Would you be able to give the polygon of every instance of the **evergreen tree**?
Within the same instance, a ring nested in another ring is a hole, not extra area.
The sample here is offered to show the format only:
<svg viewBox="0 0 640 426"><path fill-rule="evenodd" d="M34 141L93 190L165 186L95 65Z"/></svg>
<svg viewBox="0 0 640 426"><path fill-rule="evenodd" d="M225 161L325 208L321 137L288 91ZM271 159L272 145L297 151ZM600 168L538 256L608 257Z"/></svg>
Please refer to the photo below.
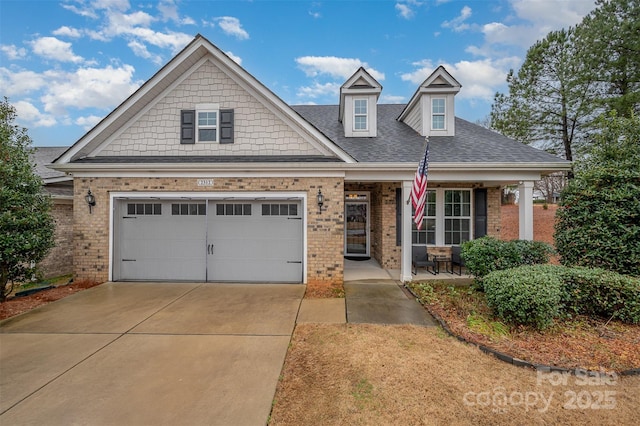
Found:
<svg viewBox="0 0 640 426"><path fill-rule="evenodd" d="M576 265L602 268L625 274L640 276L640 119L634 115L630 117L619 117L614 110L610 115L600 117L596 122L598 131L592 135L587 155L575 164L575 175L561 195L561 200L556 214L555 243L562 264L569 266Z"/></svg>
<svg viewBox="0 0 640 426"><path fill-rule="evenodd" d="M32 265L43 259L54 243L54 222L50 213L51 207L51 199L42 192L42 181L35 172L31 157L31 141L26 129L13 124L17 113L6 97L0 104L0 301L4 301L11 291L15 282L23 281L30 278L33 270Z"/></svg>
<svg viewBox="0 0 640 426"><path fill-rule="evenodd" d="M598 83L598 93L593 102L599 102L608 111L615 110L621 116L629 117L633 112L640 113L640 0L597 0L597 7L576 27L576 41L579 60L588 65L586 70L591 72L589 78Z"/></svg>
<svg viewBox="0 0 640 426"><path fill-rule="evenodd" d="M568 160L573 160L575 145L584 140L588 124L592 119L594 113L591 102L594 86L592 81L587 78L589 74L585 72L585 64L577 59L574 40L574 29L550 32L543 40L536 43L528 50L525 60L517 74L512 69L507 78L509 95L499 93L495 96L491 114L491 125L500 132L526 144L537 143L540 147L563 157Z"/></svg>

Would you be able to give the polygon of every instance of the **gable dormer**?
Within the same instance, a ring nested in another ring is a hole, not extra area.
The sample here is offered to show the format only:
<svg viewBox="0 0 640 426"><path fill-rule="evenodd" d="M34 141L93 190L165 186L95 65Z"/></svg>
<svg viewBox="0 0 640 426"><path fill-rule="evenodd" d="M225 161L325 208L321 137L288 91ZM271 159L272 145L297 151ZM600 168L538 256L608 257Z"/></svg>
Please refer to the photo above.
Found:
<svg viewBox="0 0 640 426"><path fill-rule="evenodd" d="M423 136L455 136L455 96L461 89L460 83L448 73L444 66L439 66L420 86L398 118L398 120L406 123Z"/></svg>
<svg viewBox="0 0 640 426"><path fill-rule="evenodd" d="M344 131L346 137L377 137L377 101L383 87L361 66L340 88L339 120L343 125Z"/></svg>

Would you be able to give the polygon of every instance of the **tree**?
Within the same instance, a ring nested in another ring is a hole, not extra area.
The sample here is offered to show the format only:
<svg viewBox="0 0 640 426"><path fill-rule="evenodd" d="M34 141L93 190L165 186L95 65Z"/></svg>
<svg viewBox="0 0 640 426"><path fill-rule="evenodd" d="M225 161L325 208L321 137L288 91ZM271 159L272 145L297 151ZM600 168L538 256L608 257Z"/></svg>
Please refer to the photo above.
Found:
<svg viewBox="0 0 640 426"><path fill-rule="evenodd" d="M555 243L562 265L597 267L612 270L619 273L640 276L640 120L637 116L621 117L615 111L596 120L596 133L591 137L590 148L584 159L576 162L575 175L561 195L561 200L556 214Z"/></svg>
<svg viewBox="0 0 640 426"><path fill-rule="evenodd" d="M42 191L42 181L35 173L31 158L31 141L26 129L13 124L16 116L15 109L5 97L0 106L0 301L4 301L13 288L14 283L30 278L33 270L33 265L43 259L54 243L54 222L50 213L51 201Z"/></svg>
<svg viewBox="0 0 640 426"><path fill-rule="evenodd" d="M579 60L588 65L587 70L591 70L591 78L598 83L598 95L596 99L607 111L615 110L621 116L629 117L633 112L640 113L640 0L598 0L596 9L586 16L576 28L576 41Z"/></svg>
<svg viewBox="0 0 640 426"><path fill-rule="evenodd" d="M507 81L509 91L508 95L500 93L495 95L491 113L491 125L500 132L526 144L537 143L540 147L570 160L574 160L574 146L580 143L594 114L593 106L590 102L594 84L587 77L584 64L577 60L574 39L574 29L550 32L543 40L536 43L528 50L525 60L517 74L512 70L508 73Z"/></svg>
<svg viewBox="0 0 640 426"><path fill-rule="evenodd" d="M584 146L593 130L592 124L596 117L605 112L617 111L618 115L629 117L633 112L640 113L640 0L597 0L595 9L574 28L552 32L531 47L518 73L511 70L507 78L509 94L496 93L491 114L491 127L526 144L534 143L569 160L581 157Z"/></svg>

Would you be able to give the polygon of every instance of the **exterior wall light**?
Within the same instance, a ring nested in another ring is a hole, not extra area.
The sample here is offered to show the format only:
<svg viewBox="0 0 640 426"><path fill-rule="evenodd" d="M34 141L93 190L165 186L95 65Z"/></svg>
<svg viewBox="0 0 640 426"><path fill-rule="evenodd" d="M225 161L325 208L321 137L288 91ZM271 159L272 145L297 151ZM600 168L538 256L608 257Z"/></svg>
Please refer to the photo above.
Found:
<svg viewBox="0 0 640 426"><path fill-rule="evenodd" d="M87 203L89 207L90 215L92 212L92 207L96 205L96 202L95 197L92 193L90 189L89 188L87 195L85 195L85 200Z"/></svg>
<svg viewBox="0 0 640 426"><path fill-rule="evenodd" d="M319 209L319 210L320 215L322 211L322 207L324 203L324 196L322 193L320 189L318 191L317 198L317 202Z"/></svg>

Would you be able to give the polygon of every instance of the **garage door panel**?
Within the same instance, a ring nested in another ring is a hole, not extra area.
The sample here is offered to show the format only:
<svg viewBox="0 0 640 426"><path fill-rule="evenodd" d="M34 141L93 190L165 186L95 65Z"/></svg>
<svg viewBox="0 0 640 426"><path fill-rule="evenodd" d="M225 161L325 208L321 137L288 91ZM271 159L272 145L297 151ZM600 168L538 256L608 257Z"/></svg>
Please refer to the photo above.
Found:
<svg viewBox="0 0 640 426"><path fill-rule="evenodd" d="M253 202L250 215L221 215L217 214L210 216L208 229L209 241L215 245L214 251L208 258L208 279L214 281L302 282L302 220L297 217L263 215L263 203ZM300 201L287 203L287 205L295 205L295 214L301 214ZM210 211L218 212L222 210L212 207ZM225 213L231 209L224 209ZM266 202L270 205L276 203Z"/></svg>
<svg viewBox="0 0 640 426"><path fill-rule="evenodd" d="M134 203L127 201L120 201L120 212L119 255L116 261L120 262L118 279L125 280L189 280L203 281L206 276L206 216L174 216L171 212L171 201L150 201L141 200ZM131 204L136 204L137 210L130 208ZM147 208L152 204L154 209Z"/></svg>

